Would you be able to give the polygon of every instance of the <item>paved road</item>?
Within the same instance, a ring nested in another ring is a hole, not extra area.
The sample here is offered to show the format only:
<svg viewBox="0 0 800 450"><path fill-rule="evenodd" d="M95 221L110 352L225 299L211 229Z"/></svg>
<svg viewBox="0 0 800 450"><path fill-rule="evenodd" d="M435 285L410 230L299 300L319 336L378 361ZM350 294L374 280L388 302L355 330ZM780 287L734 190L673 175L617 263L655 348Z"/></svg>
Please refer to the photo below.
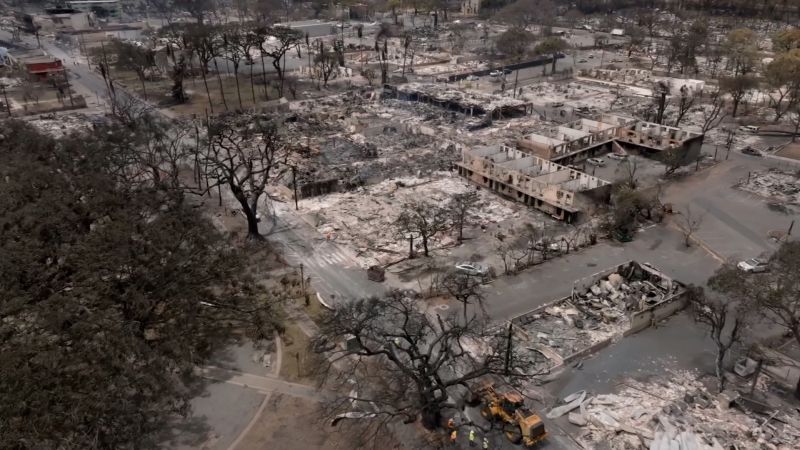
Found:
<svg viewBox="0 0 800 450"><path fill-rule="evenodd" d="M363 298L384 293L386 289L384 284L373 282L367 279L365 270L360 267L351 253L333 242L325 240L316 230L294 215L290 213L279 216L277 223L274 227L269 223L261 223L261 231L272 242L282 247L290 265L297 268L302 262L307 277L311 277L312 287L321 294L326 302L332 305L351 299Z"/></svg>
<svg viewBox="0 0 800 450"><path fill-rule="evenodd" d="M665 225L651 227L639 233L633 242L622 244L605 241L576 253L562 256L526 270L515 276L508 276L497 279L487 288L485 304L488 313L494 320L503 321L527 312L550 301L566 296L571 292L574 281L591 275L616 264L632 260L650 263L677 279L687 283L704 284L719 262L697 245L687 249L683 244L683 237L678 231Z"/></svg>

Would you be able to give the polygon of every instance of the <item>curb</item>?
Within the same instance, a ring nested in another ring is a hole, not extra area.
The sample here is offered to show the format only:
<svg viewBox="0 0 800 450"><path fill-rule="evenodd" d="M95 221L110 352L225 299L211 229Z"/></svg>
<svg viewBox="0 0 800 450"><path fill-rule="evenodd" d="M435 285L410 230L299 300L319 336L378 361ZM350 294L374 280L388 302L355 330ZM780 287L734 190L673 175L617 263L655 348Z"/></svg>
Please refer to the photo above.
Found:
<svg viewBox="0 0 800 450"><path fill-rule="evenodd" d="M235 450L236 448L255 425L265 409L271 397L271 393L266 393L257 411L245 427L239 434L235 440L227 447L227 450ZM278 333L274 332L276 347L276 362L272 370L272 375L276 377L278 376L282 362L282 342Z"/></svg>
<svg viewBox="0 0 800 450"><path fill-rule="evenodd" d="M329 310L333 311L334 309L334 307L327 303L320 294L318 291L316 294L317 298L321 305Z"/></svg>

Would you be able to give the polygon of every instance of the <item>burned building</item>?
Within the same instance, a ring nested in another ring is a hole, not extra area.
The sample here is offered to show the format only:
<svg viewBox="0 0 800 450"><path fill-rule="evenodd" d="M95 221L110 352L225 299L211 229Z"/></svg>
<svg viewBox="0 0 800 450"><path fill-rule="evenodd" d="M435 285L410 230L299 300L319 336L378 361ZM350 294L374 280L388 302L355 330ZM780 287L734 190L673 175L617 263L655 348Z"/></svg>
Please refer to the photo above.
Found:
<svg viewBox="0 0 800 450"><path fill-rule="evenodd" d="M594 208L596 204L606 202L610 194L611 184L606 181L582 172L504 145L462 149L462 160L456 164L460 175L481 186L489 188L502 195L545 212L557 219L572 223L578 219L580 213Z"/></svg>
<svg viewBox="0 0 800 450"><path fill-rule="evenodd" d="M603 114L592 119L584 118L559 126L552 127L540 133L534 133L518 139L516 144L519 149L554 162L568 164L614 151L619 152L632 151L656 159L661 158L665 152L679 152L686 164L695 160L699 156L703 140L704 134L615 115Z"/></svg>
<svg viewBox="0 0 800 450"><path fill-rule="evenodd" d="M529 115L533 110L533 103L517 99L497 96L474 91L466 91L438 84L412 83L407 83L399 86L384 85L384 94L390 98L426 103L438 106L445 109L471 116L486 117L490 119L499 119Z"/></svg>
<svg viewBox="0 0 800 450"><path fill-rule="evenodd" d="M526 345L538 352L548 355L555 365L568 364L576 359L591 353L621 338L640 331L686 307L687 303L685 286L649 264L630 261L606 269L591 276L575 281L570 296L548 303L511 321L527 339Z"/></svg>

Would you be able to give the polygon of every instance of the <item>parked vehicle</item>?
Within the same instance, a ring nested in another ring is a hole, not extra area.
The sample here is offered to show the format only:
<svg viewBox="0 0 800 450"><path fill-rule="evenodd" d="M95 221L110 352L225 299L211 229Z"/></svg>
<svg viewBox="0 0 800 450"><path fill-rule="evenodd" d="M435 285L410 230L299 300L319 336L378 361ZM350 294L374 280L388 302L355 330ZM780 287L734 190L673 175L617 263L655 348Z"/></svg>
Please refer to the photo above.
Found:
<svg viewBox="0 0 800 450"><path fill-rule="evenodd" d="M589 61L585 59L580 59L576 62L581 63L586 63Z"/></svg>
<svg viewBox="0 0 800 450"><path fill-rule="evenodd" d="M561 246L560 242L549 242L546 247L548 252L558 252L561 250ZM537 241L534 245L534 249L538 251L545 251L545 243L541 241Z"/></svg>
<svg viewBox="0 0 800 450"><path fill-rule="evenodd" d="M562 102L551 102L550 105L552 107L563 107L564 105L564 103Z"/></svg>
<svg viewBox="0 0 800 450"><path fill-rule="evenodd" d="M601 158L590 158L586 160L588 164L596 166L601 166L599 167L605 166L605 161Z"/></svg>
<svg viewBox="0 0 800 450"><path fill-rule="evenodd" d="M607 155L609 159L617 160L621 161L627 159L629 155L625 154L611 153Z"/></svg>
<svg viewBox="0 0 800 450"><path fill-rule="evenodd" d="M761 151L749 145L745 147L740 151L744 154L755 156L759 156L759 157L763 156Z"/></svg>
<svg viewBox="0 0 800 450"><path fill-rule="evenodd" d="M503 73L503 72L499 70L493 70L488 74L492 77L499 77L504 74Z"/></svg>
<svg viewBox="0 0 800 450"><path fill-rule="evenodd" d="M466 77L467 82L468 81L478 81L479 79L479 77L475 75L470 75Z"/></svg>
<svg viewBox="0 0 800 450"><path fill-rule="evenodd" d="M759 131L759 127L757 126L741 126L740 125L739 130L740 131L753 134L757 134Z"/></svg>
<svg viewBox="0 0 800 450"><path fill-rule="evenodd" d="M505 68L502 70L503 74L506 74L507 75L512 73L513 71L511 69Z"/></svg>
<svg viewBox="0 0 800 450"><path fill-rule="evenodd" d="M737 264L737 267L744 272L755 273L764 272L768 270L768 266L767 261L760 259L756 258L752 258L747 260L741 261Z"/></svg>
<svg viewBox="0 0 800 450"><path fill-rule="evenodd" d="M463 262L455 265L456 270L461 273L474 276L486 276L488 273L488 269L476 263Z"/></svg>

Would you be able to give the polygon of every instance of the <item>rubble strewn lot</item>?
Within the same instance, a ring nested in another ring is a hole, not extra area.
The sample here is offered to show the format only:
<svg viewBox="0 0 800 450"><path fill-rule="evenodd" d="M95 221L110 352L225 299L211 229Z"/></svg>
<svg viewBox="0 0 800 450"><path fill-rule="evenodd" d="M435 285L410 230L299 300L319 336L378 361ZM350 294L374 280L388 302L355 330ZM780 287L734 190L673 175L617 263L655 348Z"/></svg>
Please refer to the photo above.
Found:
<svg viewBox="0 0 800 450"><path fill-rule="evenodd" d="M56 138L59 138L72 133L84 131L90 128L93 122L104 120L96 116L91 116L81 113L69 113L71 114L49 115L42 115L27 122L44 132Z"/></svg>
<svg viewBox="0 0 800 450"><path fill-rule="evenodd" d="M569 422L583 427L583 433L577 438L585 448L598 448L601 444L610 449L648 448L652 450L755 449L795 449L800 447L800 417L790 409L776 409L771 421L767 419L771 414L762 416L729 404L737 397L735 393L712 394L692 371L670 372L665 378L647 382L628 380L620 384L621 388L618 392L588 398L569 414Z"/></svg>
<svg viewBox="0 0 800 450"><path fill-rule="evenodd" d="M355 251L361 265L365 268L375 264L384 264L401 259L407 255L408 242L397 237L397 230L394 224L406 203L422 200L443 206L455 194L472 190L477 192L479 199L476 209L471 213L471 223L477 226L522 221L536 225L551 220L544 215L531 210L520 204L499 198L487 190L478 190L452 172L436 172L429 178L406 177L394 178L350 192L336 193L300 201L300 209L305 212L304 219L312 224L325 237L345 245ZM455 234L437 234L432 243L433 249L455 244Z"/></svg>
<svg viewBox="0 0 800 450"><path fill-rule="evenodd" d="M748 180L744 180L737 186L741 189L749 192L785 203L800 205L800 174L793 174L775 169L771 169L767 171L752 172Z"/></svg>
<svg viewBox="0 0 800 450"><path fill-rule="evenodd" d="M619 267L623 269L600 277L583 290L574 292L571 296L551 305L520 317L514 320L522 327L534 349L548 348L555 352L562 360L607 340L620 338L633 327L632 315L645 311L658 305L674 301L683 293L682 285L647 267L632 262ZM586 284L579 280L576 285Z"/></svg>

